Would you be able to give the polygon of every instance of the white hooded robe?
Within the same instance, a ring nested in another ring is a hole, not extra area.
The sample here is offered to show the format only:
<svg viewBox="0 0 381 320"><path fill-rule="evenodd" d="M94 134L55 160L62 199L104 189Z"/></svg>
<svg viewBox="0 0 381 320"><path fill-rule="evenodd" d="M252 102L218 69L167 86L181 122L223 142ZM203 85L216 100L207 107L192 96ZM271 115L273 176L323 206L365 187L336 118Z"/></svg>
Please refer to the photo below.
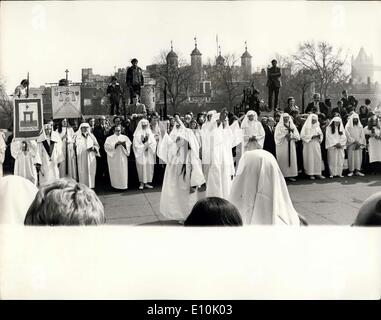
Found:
<svg viewBox="0 0 381 320"><path fill-rule="evenodd" d="M298 214L295 209L290 198L285 180L276 160L272 154L264 150L252 150L244 153L239 164L230 195L229 200L239 211L245 225L255 224L266 225L292 225L299 226L300 222Z"/></svg>
<svg viewBox="0 0 381 320"><path fill-rule="evenodd" d="M300 136L303 142L303 160L304 170L306 174L312 176L316 175L320 176L322 172L322 160L321 149L320 145L323 140L323 134L320 127L318 120L318 116L315 114L310 114L306 120L303 126L301 131ZM313 117L317 122L314 124L312 124ZM319 135L319 138L313 138L311 137Z"/></svg>
<svg viewBox="0 0 381 320"><path fill-rule="evenodd" d="M110 177L111 186L116 189L128 189L128 157L130 154L131 142L129 138L125 135L120 134L120 135L113 134L105 140L104 148L107 155L107 159ZM126 146L121 145L115 146L117 142L125 142Z"/></svg>

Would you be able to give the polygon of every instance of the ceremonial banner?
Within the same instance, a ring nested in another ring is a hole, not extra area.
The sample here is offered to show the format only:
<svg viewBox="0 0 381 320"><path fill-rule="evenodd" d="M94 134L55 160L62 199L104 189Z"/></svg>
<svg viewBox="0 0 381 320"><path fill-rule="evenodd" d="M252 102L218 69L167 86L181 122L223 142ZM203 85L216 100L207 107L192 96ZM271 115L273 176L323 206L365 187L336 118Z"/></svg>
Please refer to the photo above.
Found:
<svg viewBox="0 0 381 320"><path fill-rule="evenodd" d="M53 119L64 118L77 118L81 117L81 105L80 90L80 86L60 86L56 87L52 87L52 111Z"/></svg>
<svg viewBox="0 0 381 320"><path fill-rule="evenodd" d="M30 140L37 139L42 131L43 123L43 109L42 100L39 98L35 98L31 99L14 99L14 138L17 139Z"/></svg>

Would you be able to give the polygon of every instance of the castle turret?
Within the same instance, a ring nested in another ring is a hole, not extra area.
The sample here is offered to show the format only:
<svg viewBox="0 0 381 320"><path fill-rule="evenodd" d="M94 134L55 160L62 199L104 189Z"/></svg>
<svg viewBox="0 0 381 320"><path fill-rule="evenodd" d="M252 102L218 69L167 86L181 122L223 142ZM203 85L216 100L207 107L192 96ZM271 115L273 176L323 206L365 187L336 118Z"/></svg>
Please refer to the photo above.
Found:
<svg viewBox="0 0 381 320"><path fill-rule="evenodd" d="M173 51L173 44L171 40L171 50L167 55L166 59L167 65L172 66L178 66L178 58L177 54Z"/></svg>
<svg viewBox="0 0 381 320"><path fill-rule="evenodd" d="M247 81L250 79L252 72L252 65L251 61L252 57L248 51L247 50L247 44L245 41L245 52L242 54L241 59L241 70L242 80Z"/></svg>
<svg viewBox="0 0 381 320"><path fill-rule="evenodd" d="M362 46L356 58L352 57L351 63L352 67L351 77L354 84L367 83L373 83L374 79L374 68L373 57L366 54L364 49Z"/></svg>
<svg viewBox="0 0 381 320"><path fill-rule="evenodd" d="M195 42L195 47L191 54L191 71L193 75L194 79L194 81L200 81L202 77L202 55L200 51L198 50L197 45L197 39L196 37L194 38Z"/></svg>

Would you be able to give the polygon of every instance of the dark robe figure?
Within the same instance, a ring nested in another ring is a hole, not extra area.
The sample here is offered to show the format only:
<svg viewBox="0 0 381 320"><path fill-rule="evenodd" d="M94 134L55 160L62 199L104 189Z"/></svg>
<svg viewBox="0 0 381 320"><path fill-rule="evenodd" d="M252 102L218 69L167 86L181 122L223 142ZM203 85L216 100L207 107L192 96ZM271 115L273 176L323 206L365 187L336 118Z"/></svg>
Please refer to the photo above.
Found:
<svg viewBox="0 0 381 320"><path fill-rule="evenodd" d="M328 176L330 175L328 161L327 150L325 147L326 134L325 134L329 121L324 114L319 114L318 117L320 125L320 127L323 133L323 140L321 144L320 143L322 158L324 165L323 177L324 176Z"/></svg>
<svg viewBox="0 0 381 320"><path fill-rule="evenodd" d="M274 130L269 124L268 118L267 117L263 117L261 121L263 127L265 132L265 137L264 142L263 149L271 153L276 159L276 147L274 137Z"/></svg>
<svg viewBox="0 0 381 320"><path fill-rule="evenodd" d="M8 174L13 174L14 172L15 159L12 157L11 152L11 144L13 137L13 133L10 135L9 135L6 141L6 148L4 157L3 170L3 174L4 176ZM13 132L13 129L12 128L8 130L12 132Z"/></svg>
<svg viewBox="0 0 381 320"><path fill-rule="evenodd" d="M300 140L299 140L295 142L297 158L298 172L299 173L305 172L304 171L303 152L303 142L301 138ZM289 113L292 117L295 125L299 133L300 132L301 132L305 119L300 116L299 117L299 112L296 110L294 110Z"/></svg>
<svg viewBox="0 0 381 320"><path fill-rule="evenodd" d="M101 117L99 124L94 127L93 133L98 142L99 146L100 157L96 158L97 162L96 179L99 183L96 184L102 186L110 184L110 180L107 159L107 155L104 148L105 141L109 134L109 130L106 125L106 121L105 117Z"/></svg>

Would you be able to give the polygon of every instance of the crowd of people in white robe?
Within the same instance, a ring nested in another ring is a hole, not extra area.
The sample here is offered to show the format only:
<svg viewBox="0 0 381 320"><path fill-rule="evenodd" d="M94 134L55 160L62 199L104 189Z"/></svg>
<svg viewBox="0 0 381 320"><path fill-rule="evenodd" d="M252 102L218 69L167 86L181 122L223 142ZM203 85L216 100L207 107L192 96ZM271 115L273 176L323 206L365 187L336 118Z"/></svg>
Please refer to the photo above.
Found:
<svg viewBox="0 0 381 320"><path fill-rule="evenodd" d="M300 220L290 200L284 178L294 181L298 174L296 142L301 140L303 144L303 162L305 174L312 178L324 179L321 146L324 139L328 157L329 177L343 177L343 168L346 149L348 161L349 176L355 175L362 176L361 167L364 147L368 149L370 162L381 162L381 131L380 118L370 117L368 126L364 129L358 114L352 111L345 126L339 116L333 116L324 132L320 127L318 115L314 113L309 113L300 133L295 125L292 116L287 113L281 113L279 121L273 129L276 149L276 158L266 151L253 153L250 151L263 149L266 133L255 111L249 111L240 119L236 118L229 124L228 113L224 108L221 112L209 111L201 127L188 113L183 122L178 114L170 120L151 123L145 118L140 120L134 132L132 141L122 132L123 127L117 124L113 129L113 134L108 136L103 146L106 153L111 185L114 189L128 189L128 160L132 146L141 189L146 188L151 189L155 166L165 164L165 172L162 187L160 203L160 212L169 219L184 221L198 199L200 190L206 189L205 197L217 197L230 200L239 210L245 223L272 223L299 224ZM64 118L61 131L53 131L53 123L47 123L38 139L26 141L15 138L11 144L11 153L15 160L14 174L26 178L36 185L43 187L63 177L68 177L94 189L97 162L95 157L100 157L100 146L92 131L89 123L83 122L75 132ZM0 164L4 158L4 139L0 136ZM271 215L261 216L261 212L272 212ZM232 148L237 150L234 158Z"/></svg>

